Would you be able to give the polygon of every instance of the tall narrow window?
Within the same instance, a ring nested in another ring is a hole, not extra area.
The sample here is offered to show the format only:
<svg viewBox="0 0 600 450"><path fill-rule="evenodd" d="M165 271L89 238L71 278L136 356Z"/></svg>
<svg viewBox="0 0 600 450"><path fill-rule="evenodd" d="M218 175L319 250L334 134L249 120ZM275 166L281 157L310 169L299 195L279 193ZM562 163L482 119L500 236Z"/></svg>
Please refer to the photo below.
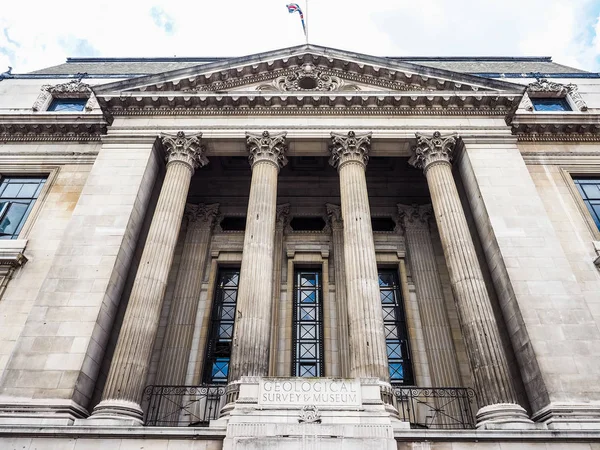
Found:
<svg viewBox="0 0 600 450"><path fill-rule="evenodd" d="M383 312L384 328L386 341L390 378L390 383L397 384L412 385L414 381L411 363L406 322L398 276L397 271L393 270L379 270L379 280L380 294Z"/></svg>
<svg viewBox="0 0 600 450"><path fill-rule="evenodd" d="M0 239L17 239L20 232L29 214L45 183L46 178L34 177L4 177L0 185Z"/></svg>
<svg viewBox="0 0 600 450"><path fill-rule="evenodd" d="M317 270L296 270L295 275L293 309L293 360L292 375L302 377L317 377L324 376L323 363L323 316L321 272Z"/></svg>
<svg viewBox="0 0 600 450"><path fill-rule="evenodd" d="M235 318L239 278L239 269L221 269L218 274L217 283L212 310L211 325L206 354L204 373L203 379L205 383L227 383L235 323Z"/></svg>
<svg viewBox="0 0 600 450"><path fill-rule="evenodd" d="M600 231L600 178L576 178L574 181L597 227Z"/></svg>

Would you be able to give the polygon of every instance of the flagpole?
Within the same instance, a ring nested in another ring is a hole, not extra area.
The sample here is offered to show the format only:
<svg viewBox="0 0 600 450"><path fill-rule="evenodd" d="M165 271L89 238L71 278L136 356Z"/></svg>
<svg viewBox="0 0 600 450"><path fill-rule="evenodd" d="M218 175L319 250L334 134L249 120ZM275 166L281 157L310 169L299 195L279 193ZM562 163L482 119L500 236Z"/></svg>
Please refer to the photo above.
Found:
<svg viewBox="0 0 600 450"><path fill-rule="evenodd" d="M309 14L308 8L309 0L306 0L306 31L305 33L306 43L308 46L309 40L309 33L308 35L309 29L309 25L308 18L309 20L308 12Z"/></svg>

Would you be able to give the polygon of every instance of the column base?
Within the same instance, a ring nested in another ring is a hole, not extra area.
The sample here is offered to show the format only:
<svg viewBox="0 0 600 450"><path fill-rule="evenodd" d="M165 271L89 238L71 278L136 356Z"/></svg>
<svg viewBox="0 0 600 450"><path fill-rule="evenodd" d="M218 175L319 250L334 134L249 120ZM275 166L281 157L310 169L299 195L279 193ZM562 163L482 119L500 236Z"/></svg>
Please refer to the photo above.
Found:
<svg viewBox="0 0 600 450"><path fill-rule="evenodd" d="M139 404L133 402L117 400L103 400L94 409L92 415L88 418L84 420L80 420L76 421L75 425L84 425L129 426L142 426L144 414Z"/></svg>
<svg viewBox="0 0 600 450"><path fill-rule="evenodd" d="M600 402L580 403L562 403L552 402L547 406L536 412L532 417L536 422L544 423L548 429L555 430L600 430Z"/></svg>
<svg viewBox="0 0 600 450"><path fill-rule="evenodd" d="M9 398L0 398L0 425L39 425L62 426L72 425L76 421L89 415L87 409L71 400L48 399L44 400L38 399L33 400Z"/></svg>
<svg viewBox="0 0 600 450"><path fill-rule="evenodd" d="M508 430L531 429L545 429L544 425L535 424L529 417L525 409L518 404L508 403L503 403L485 406L479 409L476 415L477 429L495 430L502 429Z"/></svg>

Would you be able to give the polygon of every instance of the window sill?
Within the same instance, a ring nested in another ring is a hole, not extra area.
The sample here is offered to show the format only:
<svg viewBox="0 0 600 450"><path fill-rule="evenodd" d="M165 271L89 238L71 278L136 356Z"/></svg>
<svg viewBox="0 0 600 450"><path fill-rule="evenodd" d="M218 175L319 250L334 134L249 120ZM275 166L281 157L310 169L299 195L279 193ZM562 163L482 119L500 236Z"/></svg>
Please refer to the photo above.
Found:
<svg viewBox="0 0 600 450"><path fill-rule="evenodd" d="M15 240L0 240L0 268L10 268L14 269L23 265L27 260L23 253L26 247L28 240L26 239L17 239Z"/></svg>

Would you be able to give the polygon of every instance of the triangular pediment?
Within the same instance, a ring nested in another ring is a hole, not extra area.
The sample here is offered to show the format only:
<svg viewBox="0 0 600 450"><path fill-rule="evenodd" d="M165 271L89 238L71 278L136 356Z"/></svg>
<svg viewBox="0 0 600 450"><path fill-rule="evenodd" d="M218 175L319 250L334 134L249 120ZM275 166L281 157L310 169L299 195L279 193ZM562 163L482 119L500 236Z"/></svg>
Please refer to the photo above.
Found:
<svg viewBox="0 0 600 450"><path fill-rule="evenodd" d="M365 55L311 45L295 47L226 60L103 85L95 88L96 94L128 93L142 95L150 93L246 93L257 92L294 94L368 92L443 92L517 91L521 89L518 85L414 64L387 58Z"/></svg>
<svg viewBox="0 0 600 450"><path fill-rule="evenodd" d="M97 86L93 88L101 106L113 115L162 114L231 114L271 114L294 113L300 110L306 114L360 114L367 111L371 114L466 114L505 115L516 109L525 88L516 84L423 66L393 59L359 54L310 45L305 45L248 56L229 59L182 69Z"/></svg>

